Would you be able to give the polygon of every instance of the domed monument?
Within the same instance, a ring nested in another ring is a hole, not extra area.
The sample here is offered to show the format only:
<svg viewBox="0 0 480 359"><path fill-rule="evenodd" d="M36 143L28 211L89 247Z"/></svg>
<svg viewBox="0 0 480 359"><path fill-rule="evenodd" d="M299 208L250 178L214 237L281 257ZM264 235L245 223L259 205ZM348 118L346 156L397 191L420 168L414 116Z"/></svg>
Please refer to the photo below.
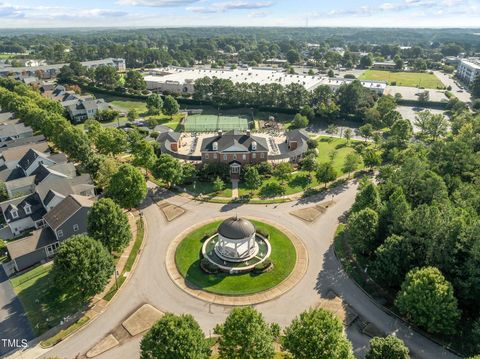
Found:
<svg viewBox="0 0 480 359"><path fill-rule="evenodd" d="M222 270L232 273L242 273L250 270L267 259L270 255L271 251L269 240L257 232L254 224L247 219L236 216L224 220L219 226L216 233L205 241L202 247L202 254L208 261Z"/></svg>

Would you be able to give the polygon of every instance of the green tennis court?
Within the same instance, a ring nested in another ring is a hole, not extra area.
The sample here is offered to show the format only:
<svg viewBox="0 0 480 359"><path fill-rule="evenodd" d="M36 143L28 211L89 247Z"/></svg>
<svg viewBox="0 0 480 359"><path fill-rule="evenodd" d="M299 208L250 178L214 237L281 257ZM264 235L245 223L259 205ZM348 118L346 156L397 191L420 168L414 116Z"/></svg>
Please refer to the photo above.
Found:
<svg viewBox="0 0 480 359"><path fill-rule="evenodd" d="M247 117L231 116L227 116L205 115L193 114L195 115L189 115L185 121L184 125L185 131L190 132L204 132L220 130L227 131L236 129L243 131L249 129L249 120Z"/></svg>

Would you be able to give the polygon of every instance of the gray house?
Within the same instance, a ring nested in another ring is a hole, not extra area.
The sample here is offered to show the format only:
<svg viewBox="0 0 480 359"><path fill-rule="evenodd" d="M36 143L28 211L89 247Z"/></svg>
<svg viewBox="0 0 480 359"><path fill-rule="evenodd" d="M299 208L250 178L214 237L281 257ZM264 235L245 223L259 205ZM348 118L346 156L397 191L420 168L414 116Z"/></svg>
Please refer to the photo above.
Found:
<svg viewBox="0 0 480 359"><path fill-rule="evenodd" d="M28 237L10 242L7 246L7 250L14 267L16 271L21 271L38 263L46 261L53 257L62 241L66 240L74 235L86 233L88 214L94 203L92 199L83 196L73 195L69 195L62 200L58 205L49 212L43 216L43 227L35 231Z"/></svg>
<svg viewBox="0 0 480 359"><path fill-rule="evenodd" d="M26 126L22 123L7 123L9 122L0 124L0 143L4 143L17 140L23 138L25 138L33 136L33 131L30 126Z"/></svg>

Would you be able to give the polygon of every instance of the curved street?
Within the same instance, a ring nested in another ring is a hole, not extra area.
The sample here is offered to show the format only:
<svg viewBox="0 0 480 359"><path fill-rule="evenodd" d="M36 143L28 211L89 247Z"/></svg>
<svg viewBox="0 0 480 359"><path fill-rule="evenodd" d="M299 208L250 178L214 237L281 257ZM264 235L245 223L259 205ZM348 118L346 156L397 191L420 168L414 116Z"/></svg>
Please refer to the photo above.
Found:
<svg viewBox="0 0 480 359"><path fill-rule="evenodd" d="M406 342L415 358L459 358L451 353L412 330L377 307L366 294L353 283L343 271L333 252L332 242L339 219L350 207L354 201L358 184L352 183L333 190L327 194L282 204L256 205L217 204L201 202L164 192L163 199L186 210L184 214L171 222L167 221L158 206L148 197L143 210L147 231L143 249L135 270L114 299L109 304L104 312L80 331L45 353L42 357L74 357L79 354L83 355L101 339L107 335L142 304L148 303L165 312L192 313L207 335L212 333L214 326L224 320L229 313L230 307L206 303L182 291L168 276L165 266L167 248L173 239L181 232L201 221L212 219L218 216L233 215L257 217L280 224L298 236L306 246L309 258L308 271L296 286L280 297L254 306L270 321L279 323L282 327L288 325L295 316L309 307L317 305L322 297L333 291L364 321L372 322L382 333L393 333ZM331 199L334 194L334 204L313 223L307 223L289 213L294 210ZM97 357L102 359L113 358L138 358L140 337L136 337ZM364 353L370 338L361 333L358 325L355 321L346 331L353 344L356 353L360 356Z"/></svg>

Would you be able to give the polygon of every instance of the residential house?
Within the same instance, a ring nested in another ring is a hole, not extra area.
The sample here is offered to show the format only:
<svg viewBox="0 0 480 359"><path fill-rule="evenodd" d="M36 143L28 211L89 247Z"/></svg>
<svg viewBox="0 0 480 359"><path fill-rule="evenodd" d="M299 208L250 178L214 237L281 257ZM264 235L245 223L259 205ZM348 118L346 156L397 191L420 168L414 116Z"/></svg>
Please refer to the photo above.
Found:
<svg viewBox="0 0 480 359"><path fill-rule="evenodd" d="M387 61L383 62L374 62L372 66L371 67L372 69L381 70L395 70L396 68L396 63L393 61Z"/></svg>
<svg viewBox="0 0 480 359"><path fill-rule="evenodd" d="M75 123L81 123L87 119L94 118L98 111L109 109L109 105L102 99L81 99L76 101L72 104L66 106L66 109L72 122Z"/></svg>
<svg viewBox="0 0 480 359"><path fill-rule="evenodd" d="M52 258L56 252L61 242L69 238L74 235L87 233L87 225L88 215L94 203L92 199L87 197L76 195L69 195L62 200L50 211L42 216L42 227L35 231L28 237L10 242L7 246L7 250L10 258L16 271L21 271L38 263L46 261Z"/></svg>
<svg viewBox="0 0 480 359"><path fill-rule="evenodd" d="M22 123L15 123L5 122L0 124L0 145L12 141L33 136L33 131L30 126L26 126Z"/></svg>

